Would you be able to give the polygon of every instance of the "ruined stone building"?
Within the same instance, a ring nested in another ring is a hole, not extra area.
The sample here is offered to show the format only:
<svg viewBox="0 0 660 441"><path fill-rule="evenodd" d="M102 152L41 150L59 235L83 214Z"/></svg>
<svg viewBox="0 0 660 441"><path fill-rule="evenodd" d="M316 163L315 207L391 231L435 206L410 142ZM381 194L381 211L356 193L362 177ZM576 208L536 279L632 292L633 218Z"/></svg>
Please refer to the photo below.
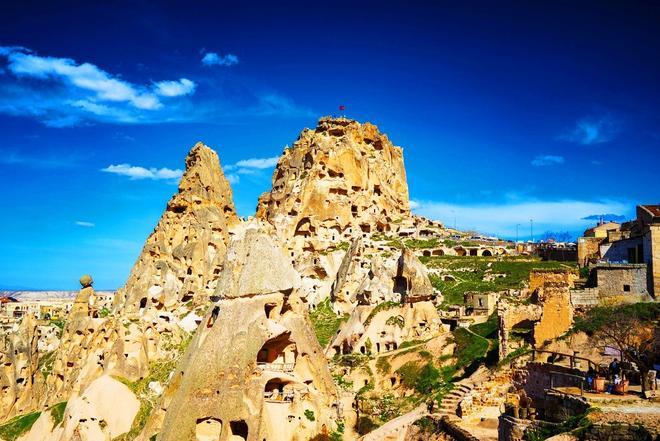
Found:
<svg viewBox="0 0 660 441"><path fill-rule="evenodd" d="M633 296L628 300L633 300L637 297L643 299L649 295L654 298L660 290L660 205L639 205L636 209L636 219L622 224L611 222L602 224L585 231L585 235L578 240L579 264L583 266L590 262L595 263L590 278L590 287L596 288L607 296Z"/></svg>

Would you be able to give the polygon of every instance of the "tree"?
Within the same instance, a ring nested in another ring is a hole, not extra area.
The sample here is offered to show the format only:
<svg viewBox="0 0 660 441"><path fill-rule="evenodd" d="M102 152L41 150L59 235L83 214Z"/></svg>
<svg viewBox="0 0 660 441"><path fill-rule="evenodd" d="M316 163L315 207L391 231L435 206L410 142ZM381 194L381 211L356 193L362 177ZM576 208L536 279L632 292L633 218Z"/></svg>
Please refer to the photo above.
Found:
<svg viewBox="0 0 660 441"><path fill-rule="evenodd" d="M627 360L636 364L643 378L652 367L655 360L659 355L657 351L658 345L658 321L660 317L660 306L656 303L639 303L630 305L607 307L597 307L592 309L583 317L576 319L574 330L583 331L599 340L602 346L614 347L620 351L622 362Z"/></svg>

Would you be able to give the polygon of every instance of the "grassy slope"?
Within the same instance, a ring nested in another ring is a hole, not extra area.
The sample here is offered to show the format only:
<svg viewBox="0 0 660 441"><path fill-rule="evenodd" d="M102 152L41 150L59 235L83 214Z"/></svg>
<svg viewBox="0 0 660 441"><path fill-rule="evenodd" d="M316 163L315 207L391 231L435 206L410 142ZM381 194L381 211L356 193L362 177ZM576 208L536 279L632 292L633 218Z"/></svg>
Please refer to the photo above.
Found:
<svg viewBox="0 0 660 441"><path fill-rule="evenodd" d="M320 303L315 310L310 313L310 319L314 328L317 338L321 346L324 348L336 333L342 322L347 320L349 316L339 317L333 312L330 304L330 300L328 299Z"/></svg>

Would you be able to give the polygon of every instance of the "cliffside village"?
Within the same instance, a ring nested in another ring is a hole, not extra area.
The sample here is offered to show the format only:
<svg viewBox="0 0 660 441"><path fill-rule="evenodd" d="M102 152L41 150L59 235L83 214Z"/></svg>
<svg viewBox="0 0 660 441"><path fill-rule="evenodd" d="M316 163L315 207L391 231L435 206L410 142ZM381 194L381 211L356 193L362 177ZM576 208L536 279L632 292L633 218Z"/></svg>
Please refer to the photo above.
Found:
<svg viewBox="0 0 660 441"><path fill-rule="evenodd" d="M254 218L239 219L217 153L199 142L190 150L181 182L137 260L125 285L114 293L94 291L92 276L83 276L79 293L41 301L39 295L5 294L1 301L0 439L63 441L68 440L248 441L327 440L402 441L425 440L654 440L660 436L660 414L656 375L660 362L659 306L656 301L660 288L660 205L638 205L635 220L619 224L605 221L586 231L576 244L518 243L462 232L411 213L402 151L372 124L328 117L320 119L316 128L303 130L292 147L285 148L273 174L272 189L260 196Z"/></svg>

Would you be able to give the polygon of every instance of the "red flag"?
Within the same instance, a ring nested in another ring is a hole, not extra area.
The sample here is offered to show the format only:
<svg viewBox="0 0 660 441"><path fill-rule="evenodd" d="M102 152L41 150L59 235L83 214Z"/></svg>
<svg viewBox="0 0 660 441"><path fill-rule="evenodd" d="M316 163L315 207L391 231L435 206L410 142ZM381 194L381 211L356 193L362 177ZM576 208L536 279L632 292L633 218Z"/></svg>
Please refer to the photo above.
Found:
<svg viewBox="0 0 660 441"><path fill-rule="evenodd" d="M339 105L339 111L343 111L345 110L345 106L343 105Z"/></svg>

